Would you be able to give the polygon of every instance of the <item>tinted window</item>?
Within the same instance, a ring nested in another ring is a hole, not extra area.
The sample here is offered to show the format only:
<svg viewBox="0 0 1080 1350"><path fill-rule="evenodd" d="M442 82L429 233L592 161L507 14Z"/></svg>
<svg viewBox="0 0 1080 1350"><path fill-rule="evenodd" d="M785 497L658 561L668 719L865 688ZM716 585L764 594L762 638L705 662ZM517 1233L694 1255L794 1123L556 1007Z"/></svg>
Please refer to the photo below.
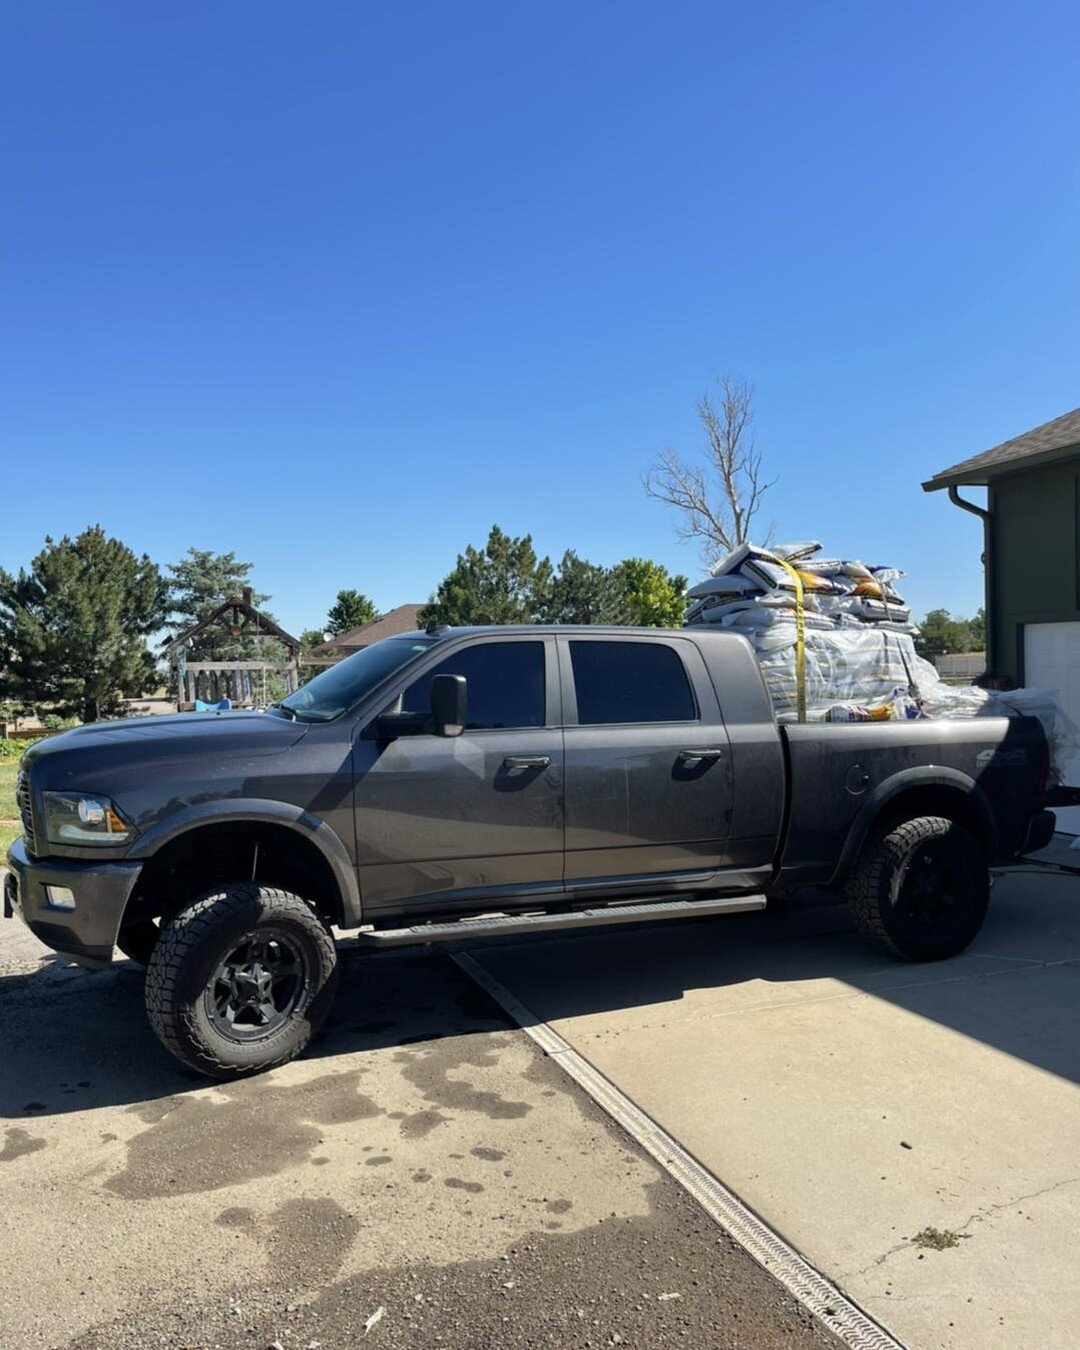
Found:
<svg viewBox="0 0 1080 1350"><path fill-rule="evenodd" d="M571 641L570 648L580 724L597 724L683 721L696 719L697 713L694 697L681 659L672 647L646 642Z"/></svg>
<svg viewBox="0 0 1080 1350"><path fill-rule="evenodd" d="M386 678L420 656L430 648L434 639L417 637L385 639L359 651L322 672L282 701L280 705L302 721L327 721L339 715L370 692Z"/></svg>
<svg viewBox="0 0 1080 1350"><path fill-rule="evenodd" d="M467 681L467 727L472 729L534 727L545 725L545 692L544 643L531 641L488 643L465 648L441 662L407 689L402 705L403 711L426 712L430 710L430 681L437 674L464 675Z"/></svg>

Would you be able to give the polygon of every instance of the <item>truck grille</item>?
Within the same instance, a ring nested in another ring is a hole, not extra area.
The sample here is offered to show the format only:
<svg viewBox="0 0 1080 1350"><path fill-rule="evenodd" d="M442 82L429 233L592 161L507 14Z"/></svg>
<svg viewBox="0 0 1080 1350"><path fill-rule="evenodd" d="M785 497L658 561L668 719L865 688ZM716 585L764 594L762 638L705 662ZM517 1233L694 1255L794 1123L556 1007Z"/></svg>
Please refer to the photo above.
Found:
<svg viewBox="0 0 1080 1350"><path fill-rule="evenodd" d="M35 852L35 845L29 777L25 770L20 769L16 782L16 800L23 829L26 847L30 853Z"/></svg>

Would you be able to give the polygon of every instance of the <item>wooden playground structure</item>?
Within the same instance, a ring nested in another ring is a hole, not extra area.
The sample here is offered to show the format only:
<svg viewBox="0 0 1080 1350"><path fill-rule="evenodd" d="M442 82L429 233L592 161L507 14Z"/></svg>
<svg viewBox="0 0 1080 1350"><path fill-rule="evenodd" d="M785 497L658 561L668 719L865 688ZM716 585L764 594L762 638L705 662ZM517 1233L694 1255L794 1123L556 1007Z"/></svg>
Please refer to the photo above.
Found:
<svg viewBox="0 0 1080 1350"><path fill-rule="evenodd" d="M299 688L301 664L330 665L333 661L303 659L300 641L254 607L251 588L245 588L241 596L228 599L208 616L175 637L164 650L171 676L170 687L176 691L178 711L191 711L209 707L258 708ZM230 639L271 638L284 649L282 659L189 660L188 655L195 638L218 625L224 625Z"/></svg>

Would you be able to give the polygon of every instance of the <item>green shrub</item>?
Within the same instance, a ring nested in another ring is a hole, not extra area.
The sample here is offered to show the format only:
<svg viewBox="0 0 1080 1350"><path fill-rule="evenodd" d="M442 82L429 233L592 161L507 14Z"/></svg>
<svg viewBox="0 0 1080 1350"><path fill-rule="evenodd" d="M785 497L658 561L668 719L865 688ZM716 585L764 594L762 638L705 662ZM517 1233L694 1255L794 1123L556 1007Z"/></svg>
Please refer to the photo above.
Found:
<svg viewBox="0 0 1080 1350"><path fill-rule="evenodd" d="M8 760L20 758L26 749L41 737L32 739L17 739L0 738L0 760Z"/></svg>

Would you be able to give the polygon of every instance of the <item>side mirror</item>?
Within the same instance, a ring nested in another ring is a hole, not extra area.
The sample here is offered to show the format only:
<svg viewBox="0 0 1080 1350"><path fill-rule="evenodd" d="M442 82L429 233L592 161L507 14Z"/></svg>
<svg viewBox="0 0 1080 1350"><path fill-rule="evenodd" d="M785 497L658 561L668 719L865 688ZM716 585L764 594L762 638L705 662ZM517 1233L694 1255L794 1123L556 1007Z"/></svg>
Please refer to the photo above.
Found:
<svg viewBox="0 0 1080 1350"><path fill-rule="evenodd" d="M461 735L467 724L467 679L460 675L440 674L432 678L430 694L434 733L439 736L454 737Z"/></svg>

